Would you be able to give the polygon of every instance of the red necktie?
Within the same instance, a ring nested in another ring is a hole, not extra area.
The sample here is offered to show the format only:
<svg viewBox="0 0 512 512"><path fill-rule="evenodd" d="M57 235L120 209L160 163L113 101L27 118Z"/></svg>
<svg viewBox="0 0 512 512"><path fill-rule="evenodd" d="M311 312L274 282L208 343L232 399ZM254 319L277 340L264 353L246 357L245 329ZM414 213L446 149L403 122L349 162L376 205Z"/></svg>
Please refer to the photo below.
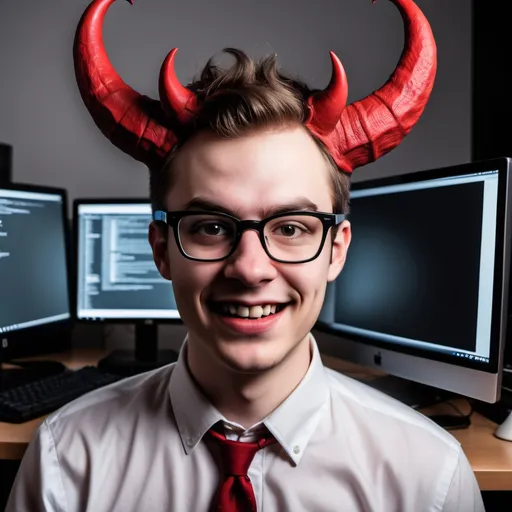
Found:
<svg viewBox="0 0 512 512"><path fill-rule="evenodd" d="M254 456L258 450L276 442L275 438L270 434L256 442L241 442L228 440L221 434L210 428L208 434L219 445L222 458L224 473L212 507L212 512L256 512L256 501L251 481L247 473Z"/></svg>

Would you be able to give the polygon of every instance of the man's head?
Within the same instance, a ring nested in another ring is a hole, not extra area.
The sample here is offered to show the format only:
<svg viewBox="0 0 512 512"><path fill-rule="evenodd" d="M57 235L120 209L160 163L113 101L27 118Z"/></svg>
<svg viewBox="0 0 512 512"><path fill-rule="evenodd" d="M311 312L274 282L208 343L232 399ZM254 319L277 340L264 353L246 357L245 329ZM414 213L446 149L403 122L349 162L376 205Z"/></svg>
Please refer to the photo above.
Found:
<svg viewBox="0 0 512 512"><path fill-rule="evenodd" d="M191 134L178 146L162 170L151 174L151 196L154 210L225 212L240 220L262 220L277 212L347 212L349 179L338 170L323 146L303 125L305 115L303 86L279 75L274 57L256 64L241 52L230 50L237 59L233 67L224 72L209 63L198 82L192 86L204 105ZM207 254L217 239L232 238L233 226L228 219L198 216L197 221L187 218L180 223L181 235L176 239L167 225L152 225L150 235L156 263L162 275L172 281L180 314L189 330L189 344L192 350L200 349L206 360L213 358L236 371L247 372L261 371L276 366L304 340L317 318L323 302L327 282L337 276L343 264L350 239L350 227L347 221L336 227L336 237L329 230L322 246L322 221L315 217L281 217L269 224L264 239L270 254L292 258L308 237L314 240L302 248L308 258L317 254L309 246L314 243L321 252L314 260L303 263L284 263L273 260L265 250L256 231L248 230L241 237L235 252L222 261L193 261L183 256L178 244L187 252L187 237L204 245Z"/></svg>

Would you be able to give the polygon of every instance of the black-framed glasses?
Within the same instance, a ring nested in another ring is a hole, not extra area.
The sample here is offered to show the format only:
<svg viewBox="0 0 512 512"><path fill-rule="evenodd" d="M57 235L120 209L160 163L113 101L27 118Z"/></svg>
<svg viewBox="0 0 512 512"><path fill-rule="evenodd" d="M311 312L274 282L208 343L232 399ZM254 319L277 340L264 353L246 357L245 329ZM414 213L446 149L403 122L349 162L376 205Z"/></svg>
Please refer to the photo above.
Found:
<svg viewBox="0 0 512 512"><path fill-rule="evenodd" d="M329 229L340 224L345 219L345 215L319 212L307 212L303 211L280 213L261 220L240 220L226 213L199 211L181 211L167 212L158 210L153 213L153 220L163 222L172 227L176 242L182 255L190 260L210 262L220 261L228 258L235 252L243 233L247 230L257 230L262 245L267 254L272 260L283 263L304 263L316 259L322 250Z"/></svg>

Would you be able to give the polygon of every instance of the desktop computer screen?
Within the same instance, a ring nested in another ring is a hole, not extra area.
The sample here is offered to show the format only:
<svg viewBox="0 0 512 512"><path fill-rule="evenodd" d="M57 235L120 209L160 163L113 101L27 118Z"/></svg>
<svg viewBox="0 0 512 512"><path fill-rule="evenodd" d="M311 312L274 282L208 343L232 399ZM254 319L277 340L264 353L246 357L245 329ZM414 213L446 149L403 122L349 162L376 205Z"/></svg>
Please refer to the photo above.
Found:
<svg viewBox="0 0 512 512"><path fill-rule="evenodd" d="M337 280L330 286L318 326L321 336L320 348L328 353L386 371L393 375L489 402L499 400L503 349L506 338L510 249L510 160L503 158L352 184L349 219L352 227L352 239L345 266Z"/></svg>
<svg viewBox="0 0 512 512"><path fill-rule="evenodd" d="M158 323L181 323L173 292L172 283L161 276L154 262L151 247L148 240L148 227L152 220L151 207L148 200L136 199L75 199L74 204L75 263L76 285L75 316L77 320L87 322L126 322L135 324L135 350L118 350L100 362L99 367L114 373L132 374L151 369L175 361L177 357L176 351L158 349Z"/></svg>
<svg viewBox="0 0 512 512"><path fill-rule="evenodd" d="M71 323L68 263L66 193L61 189L28 185L10 184L0 186L0 336L3 359L45 352L62 345L58 339L62 332L60 328Z"/></svg>
<svg viewBox="0 0 512 512"><path fill-rule="evenodd" d="M153 319L162 320L179 318L171 282L164 279L156 267L148 240L148 227L151 221L151 208L148 201L128 200L119 201L111 200L78 200L75 201L75 209L77 280L77 292L76 315L79 320L97 321L102 320L128 321Z"/></svg>

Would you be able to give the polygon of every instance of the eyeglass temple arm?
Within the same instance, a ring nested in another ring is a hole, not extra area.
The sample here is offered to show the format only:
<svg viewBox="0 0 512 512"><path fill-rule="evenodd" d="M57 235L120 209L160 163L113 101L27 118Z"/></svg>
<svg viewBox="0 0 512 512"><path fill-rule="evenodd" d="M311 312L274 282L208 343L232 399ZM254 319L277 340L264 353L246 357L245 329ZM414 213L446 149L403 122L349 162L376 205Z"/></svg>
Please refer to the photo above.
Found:
<svg viewBox="0 0 512 512"><path fill-rule="evenodd" d="M161 221L167 223L167 213L165 212L160 210L156 210L153 215L153 220L157 221Z"/></svg>
<svg viewBox="0 0 512 512"><path fill-rule="evenodd" d="M345 215L343 214L335 214L334 221L334 225L337 225L341 223L345 220Z"/></svg>

